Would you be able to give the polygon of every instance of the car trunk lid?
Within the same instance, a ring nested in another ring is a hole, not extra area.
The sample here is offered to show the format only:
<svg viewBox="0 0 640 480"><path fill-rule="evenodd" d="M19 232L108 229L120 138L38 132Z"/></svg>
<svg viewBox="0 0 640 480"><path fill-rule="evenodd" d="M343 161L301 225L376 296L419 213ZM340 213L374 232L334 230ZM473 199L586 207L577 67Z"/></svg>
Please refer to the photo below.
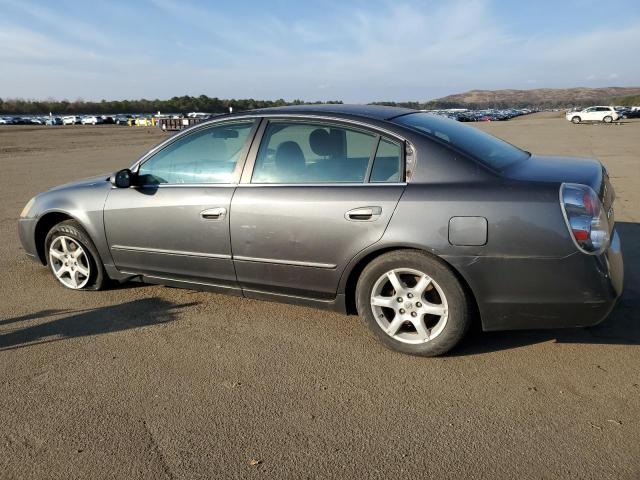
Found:
<svg viewBox="0 0 640 480"><path fill-rule="evenodd" d="M574 183L587 185L595 191L603 205L609 221L610 228L613 229L614 219L613 204L615 197L615 193L606 170L600 161L593 159L557 156L532 155L529 159L515 164L503 171L503 175L514 180L559 183Z"/></svg>

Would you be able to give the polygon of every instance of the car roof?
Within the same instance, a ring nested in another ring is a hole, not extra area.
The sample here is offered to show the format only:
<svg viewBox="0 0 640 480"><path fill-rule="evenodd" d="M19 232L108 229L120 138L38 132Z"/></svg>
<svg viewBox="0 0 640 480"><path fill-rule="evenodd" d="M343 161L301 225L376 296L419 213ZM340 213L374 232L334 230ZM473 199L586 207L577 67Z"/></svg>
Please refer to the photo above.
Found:
<svg viewBox="0 0 640 480"><path fill-rule="evenodd" d="M262 113L269 114L273 113L280 114L285 114L289 113L296 114L310 114L314 115L323 114L334 114L354 116L378 120L389 120L398 116L416 112L417 110L406 108L377 105L361 105L339 104L315 104L311 105L298 105L268 108L253 110L252 113Z"/></svg>

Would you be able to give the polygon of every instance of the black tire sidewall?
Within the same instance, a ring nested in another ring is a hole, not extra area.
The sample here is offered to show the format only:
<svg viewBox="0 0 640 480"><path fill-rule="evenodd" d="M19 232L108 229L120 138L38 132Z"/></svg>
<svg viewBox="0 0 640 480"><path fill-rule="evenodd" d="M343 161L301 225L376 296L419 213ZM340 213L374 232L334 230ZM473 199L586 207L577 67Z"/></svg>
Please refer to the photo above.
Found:
<svg viewBox="0 0 640 480"><path fill-rule="evenodd" d="M463 287L453 271L446 265L431 255L413 250L399 250L382 255L371 262L363 271L359 279L356 289L356 302L358 311L361 317L379 340L389 348L404 353L423 356L437 356L445 353L454 347L465 335L471 322L470 317L469 299ZM419 270L431 277L440 287L446 296L448 307L448 315L447 323L443 331L435 338L425 343L416 345L402 342L394 339L385 333L378 324L370 307L370 298L373 287L376 281L387 272L398 268L409 268Z"/></svg>
<svg viewBox="0 0 640 480"><path fill-rule="evenodd" d="M104 286L106 277L103 266L96 248L87 234L77 221L69 220L60 223L51 228L45 239L45 254L49 268L59 284L65 288L73 290L98 290ZM90 275L89 280L85 286L79 289L73 289L63 284L55 275L49 256L49 248L54 239L59 236L66 236L72 238L82 246L87 254L87 257L90 264Z"/></svg>

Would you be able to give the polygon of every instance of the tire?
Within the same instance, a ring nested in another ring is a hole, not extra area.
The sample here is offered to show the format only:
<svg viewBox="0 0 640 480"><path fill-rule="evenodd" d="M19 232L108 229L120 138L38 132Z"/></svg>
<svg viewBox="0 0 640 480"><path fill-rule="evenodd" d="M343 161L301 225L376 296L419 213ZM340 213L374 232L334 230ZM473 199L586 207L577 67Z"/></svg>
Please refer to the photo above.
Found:
<svg viewBox="0 0 640 480"><path fill-rule="evenodd" d="M49 268L56 279L61 285L67 288L77 290L98 290L106 286L107 278L104 268L96 248L86 232L79 223L74 220L67 220L52 227L45 239L45 253ZM79 248L81 252L77 253ZM51 250L55 250L55 254Z"/></svg>
<svg viewBox="0 0 640 480"><path fill-rule="evenodd" d="M571 120L572 123L577 124L581 123L581 118L578 116L573 116Z"/></svg>
<svg viewBox="0 0 640 480"><path fill-rule="evenodd" d="M614 119L610 116L606 116L603 118L603 122L606 123L611 123L613 120Z"/></svg>
<svg viewBox="0 0 640 480"><path fill-rule="evenodd" d="M398 352L426 357L442 355L456 346L465 335L471 323L471 313L470 300L459 280L451 269L433 256L416 250L398 250L379 256L367 265L360 276L356 289L356 302L358 313L377 338L387 347ZM402 289L400 297L394 283Z"/></svg>

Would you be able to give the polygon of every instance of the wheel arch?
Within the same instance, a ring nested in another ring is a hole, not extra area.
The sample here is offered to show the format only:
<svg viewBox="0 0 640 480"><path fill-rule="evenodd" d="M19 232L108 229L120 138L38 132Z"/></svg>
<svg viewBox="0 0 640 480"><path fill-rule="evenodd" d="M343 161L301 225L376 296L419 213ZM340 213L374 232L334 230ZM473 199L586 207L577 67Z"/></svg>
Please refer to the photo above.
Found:
<svg viewBox="0 0 640 480"><path fill-rule="evenodd" d="M344 293L346 310L348 314L357 314L356 303L356 287L359 277L366 266L372 261L382 255L393 251L404 250L411 250L426 254L441 263L452 271L469 297L474 317L474 319L481 320L479 306L474 293L469 283L459 270L446 260L434 252L427 249L411 245L387 245L368 252L352 261L346 272L343 274L342 289Z"/></svg>
<svg viewBox="0 0 640 480"><path fill-rule="evenodd" d="M44 265L47 265L47 256L45 250L45 240L48 233L54 226L64 221L73 220L79 223L86 232L87 230L81 221L67 212L57 210L53 210L46 213L39 218L34 231L34 240L39 261Z"/></svg>

